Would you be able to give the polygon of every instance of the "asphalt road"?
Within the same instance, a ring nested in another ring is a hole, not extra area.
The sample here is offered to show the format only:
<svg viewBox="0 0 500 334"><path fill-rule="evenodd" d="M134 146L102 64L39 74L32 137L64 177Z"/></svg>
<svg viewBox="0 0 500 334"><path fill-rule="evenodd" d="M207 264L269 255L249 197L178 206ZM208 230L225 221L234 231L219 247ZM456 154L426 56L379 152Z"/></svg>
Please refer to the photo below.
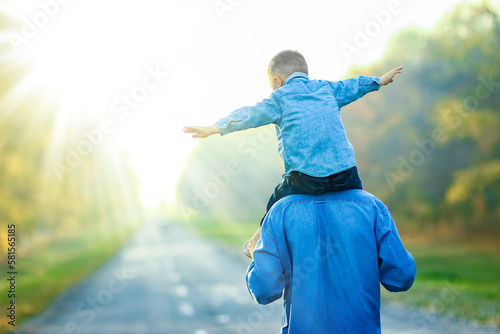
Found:
<svg viewBox="0 0 500 334"><path fill-rule="evenodd" d="M139 334L222 334L226 333L249 334L266 334L279 332L281 321L281 301L265 306L258 305L251 300L246 287L244 277L249 261L239 252L231 248L225 248L174 224L162 223L150 223L145 225L121 252L87 279L74 286L58 297L44 312L25 323L14 333L61 334L72 333L95 334ZM500 333L496 330L490 330L421 311L392 306L384 306L382 310L382 332L386 334L437 334Z"/></svg>

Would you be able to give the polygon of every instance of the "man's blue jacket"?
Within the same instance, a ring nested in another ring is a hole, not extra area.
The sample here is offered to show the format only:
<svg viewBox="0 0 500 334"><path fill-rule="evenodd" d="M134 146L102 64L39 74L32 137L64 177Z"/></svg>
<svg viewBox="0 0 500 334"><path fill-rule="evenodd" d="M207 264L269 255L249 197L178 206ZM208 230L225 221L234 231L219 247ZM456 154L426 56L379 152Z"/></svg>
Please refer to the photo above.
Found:
<svg viewBox="0 0 500 334"><path fill-rule="evenodd" d="M261 228L261 237L253 254L254 260L249 266L246 278L250 294L260 304L270 303L284 295L284 313L281 333L287 334L360 333L380 333L380 283L389 291L405 291L411 287L417 274L413 256L405 250L393 220L386 206L370 193L359 189L316 196L304 195L291 195L277 202L268 213Z"/></svg>

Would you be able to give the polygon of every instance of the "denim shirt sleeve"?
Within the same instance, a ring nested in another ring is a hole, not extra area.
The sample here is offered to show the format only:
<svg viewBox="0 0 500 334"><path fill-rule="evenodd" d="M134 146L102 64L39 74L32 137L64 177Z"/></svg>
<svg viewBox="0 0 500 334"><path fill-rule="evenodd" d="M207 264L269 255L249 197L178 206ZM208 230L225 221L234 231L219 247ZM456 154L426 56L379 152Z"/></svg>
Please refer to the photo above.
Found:
<svg viewBox="0 0 500 334"><path fill-rule="evenodd" d="M412 286L416 276L416 266L413 257L404 247L397 230L394 222L387 209L385 209L380 214L377 229L378 255L379 263L380 282L387 290L393 292L406 291Z"/></svg>
<svg viewBox="0 0 500 334"><path fill-rule="evenodd" d="M370 92L379 90L380 86L380 78L378 77L356 76L355 78L334 82L330 82L335 96L337 101L340 108L350 103L355 101Z"/></svg>
<svg viewBox="0 0 500 334"><path fill-rule="evenodd" d="M248 289L253 299L260 304L267 304L273 302L281 297L286 284L285 276L282 264L280 258L276 240L268 230L263 226L261 233L261 237L257 244L253 255L254 259L247 270L246 279Z"/></svg>
<svg viewBox="0 0 500 334"><path fill-rule="evenodd" d="M261 126L276 122L280 118L281 114L280 107L275 96L272 93L269 98L265 99L253 106L245 106L234 111L229 115L221 119L214 124L219 128L221 136L233 132Z"/></svg>

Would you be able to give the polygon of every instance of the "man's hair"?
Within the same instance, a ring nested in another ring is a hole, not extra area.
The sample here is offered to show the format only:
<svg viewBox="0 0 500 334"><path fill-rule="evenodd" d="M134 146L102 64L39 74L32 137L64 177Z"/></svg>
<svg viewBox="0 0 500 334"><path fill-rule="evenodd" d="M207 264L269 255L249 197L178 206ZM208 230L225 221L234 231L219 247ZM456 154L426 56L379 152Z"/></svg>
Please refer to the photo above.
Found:
<svg viewBox="0 0 500 334"><path fill-rule="evenodd" d="M304 57L300 52L292 50L284 50L275 55L271 60L269 64L268 71L270 73L283 75L286 79L291 75L296 72L300 72L308 74L308 67Z"/></svg>

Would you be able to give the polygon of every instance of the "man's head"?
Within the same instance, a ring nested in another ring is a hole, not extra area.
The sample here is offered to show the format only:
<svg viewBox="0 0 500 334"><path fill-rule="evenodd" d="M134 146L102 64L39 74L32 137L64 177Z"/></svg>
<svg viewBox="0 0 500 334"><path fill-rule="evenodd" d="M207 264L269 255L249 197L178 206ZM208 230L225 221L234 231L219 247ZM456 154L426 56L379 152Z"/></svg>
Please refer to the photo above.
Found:
<svg viewBox="0 0 500 334"><path fill-rule="evenodd" d="M296 72L300 72L308 74L308 67L304 57L300 52L292 50L285 50L280 52L272 58L269 64L268 69L268 73L271 85L274 90L280 88L283 84L286 79L291 75Z"/></svg>

